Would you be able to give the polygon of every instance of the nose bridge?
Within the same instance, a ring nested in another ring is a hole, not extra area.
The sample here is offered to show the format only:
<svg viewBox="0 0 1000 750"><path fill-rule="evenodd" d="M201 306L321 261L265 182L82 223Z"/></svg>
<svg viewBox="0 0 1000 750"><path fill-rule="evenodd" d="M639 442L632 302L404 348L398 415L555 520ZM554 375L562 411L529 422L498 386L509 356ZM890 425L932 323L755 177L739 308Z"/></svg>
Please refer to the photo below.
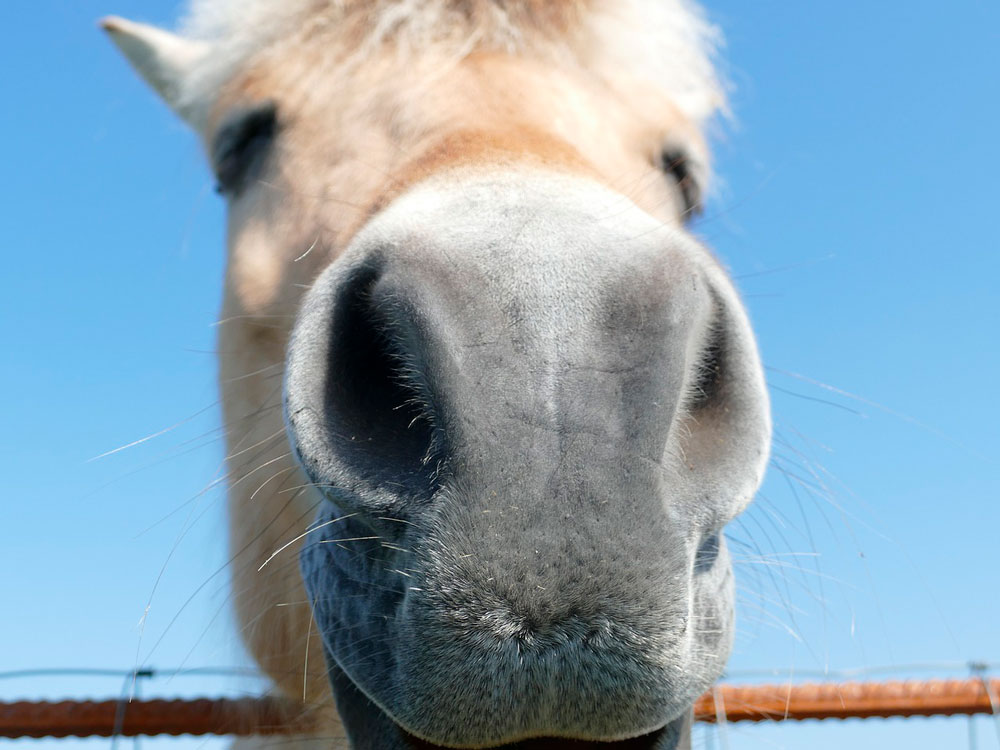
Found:
<svg viewBox="0 0 1000 750"><path fill-rule="evenodd" d="M521 460L530 462L547 451L536 450L544 443L570 444L568 438L590 435L597 450L625 447L634 454L658 462L682 393L692 352L710 314L711 300L703 277L676 235L623 221L607 225L581 207L561 211L530 204L503 207L500 233L491 237L487 220L482 236L466 236L466 225L448 228L454 231L404 240L397 256L389 260L379 286L386 299L403 300L421 332L421 356L431 376L437 404L449 419L448 429L456 445L505 441L516 432L538 433Z"/></svg>

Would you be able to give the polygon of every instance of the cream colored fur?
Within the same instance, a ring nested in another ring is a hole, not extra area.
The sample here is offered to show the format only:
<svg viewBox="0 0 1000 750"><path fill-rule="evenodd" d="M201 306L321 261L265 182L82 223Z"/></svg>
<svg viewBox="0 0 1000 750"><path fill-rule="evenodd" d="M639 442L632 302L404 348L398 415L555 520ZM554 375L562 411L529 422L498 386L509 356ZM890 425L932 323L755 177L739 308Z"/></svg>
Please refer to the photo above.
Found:
<svg viewBox="0 0 1000 750"><path fill-rule="evenodd" d="M387 41L418 54L429 45L441 46L457 59L472 51L498 51L574 63L611 83L624 79L638 79L665 92L687 116L701 123L724 104L723 90L712 61L720 39L717 29L706 21L699 8L687 0L602 0L547 3L554 7L571 5L570 14L579 16L580 23L567 34L566 29L546 27L537 13L521 15L511 10L524 3L460 2L445 0L281 0L194 0L180 30L187 37L212 43L213 55L186 83L184 100L192 103L214 98L225 83L252 64L253 59L273 47L293 46L305 35L325 35L336 45L344 27L363 14L363 34L349 41L361 62Z"/></svg>

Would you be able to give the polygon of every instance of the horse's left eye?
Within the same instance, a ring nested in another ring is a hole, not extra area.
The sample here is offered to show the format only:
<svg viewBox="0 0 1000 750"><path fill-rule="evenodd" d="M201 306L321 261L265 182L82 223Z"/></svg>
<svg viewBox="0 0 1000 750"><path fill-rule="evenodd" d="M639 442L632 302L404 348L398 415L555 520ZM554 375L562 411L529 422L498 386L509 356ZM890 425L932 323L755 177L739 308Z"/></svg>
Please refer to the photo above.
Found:
<svg viewBox="0 0 1000 750"><path fill-rule="evenodd" d="M259 167L270 146L277 128L277 116L275 104L268 102L238 114L220 128L213 141L211 151L211 159L218 183L217 188L220 193L236 196L245 186L247 181Z"/></svg>
<svg viewBox="0 0 1000 750"><path fill-rule="evenodd" d="M688 154L681 149L663 149L660 158L660 167L663 172L675 180L683 201L683 211L682 218L686 220L700 213L702 209L701 198L701 189L695 174L694 166Z"/></svg>

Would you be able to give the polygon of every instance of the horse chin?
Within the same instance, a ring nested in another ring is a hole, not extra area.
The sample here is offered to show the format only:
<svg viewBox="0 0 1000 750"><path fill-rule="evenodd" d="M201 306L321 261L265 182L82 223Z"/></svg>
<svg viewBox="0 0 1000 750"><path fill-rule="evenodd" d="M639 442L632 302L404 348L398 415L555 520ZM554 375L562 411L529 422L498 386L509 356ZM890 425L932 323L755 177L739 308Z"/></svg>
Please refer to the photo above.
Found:
<svg viewBox="0 0 1000 750"><path fill-rule="evenodd" d="M658 729L635 737L614 741L597 741L575 738L543 737L523 739L498 746L464 745L442 745L417 737L398 724L363 693L353 681L327 656L330 680L339 714L354 750L443 750L464 748L486 750L690 750L690 733L692 714L690 710Z"/></svg>

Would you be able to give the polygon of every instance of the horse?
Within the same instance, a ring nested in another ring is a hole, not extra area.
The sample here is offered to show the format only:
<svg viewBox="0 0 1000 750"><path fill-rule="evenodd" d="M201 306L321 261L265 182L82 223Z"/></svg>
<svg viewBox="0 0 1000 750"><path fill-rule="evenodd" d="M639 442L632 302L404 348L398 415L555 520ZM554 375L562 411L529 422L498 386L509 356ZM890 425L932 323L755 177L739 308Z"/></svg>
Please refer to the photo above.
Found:
<svg viewBox="0 0 1000 750"><path fill-rule="evenodd" d="M219 382L226 435L232 598L242 641L276 690L324 711L323 746L364 749L577 747L674 748L689 746L693 702L723 673L733 636L733 575L722 529L752 501L768 461L771 424L762 368L747 314L726 271L691 231L711 174L706 129L726 102L714 61L718 35L701 10L685 0L194 0L177 33L111 16L101 24L135 69L200 138L228 209L227 261L219 335Z"/></svg>

